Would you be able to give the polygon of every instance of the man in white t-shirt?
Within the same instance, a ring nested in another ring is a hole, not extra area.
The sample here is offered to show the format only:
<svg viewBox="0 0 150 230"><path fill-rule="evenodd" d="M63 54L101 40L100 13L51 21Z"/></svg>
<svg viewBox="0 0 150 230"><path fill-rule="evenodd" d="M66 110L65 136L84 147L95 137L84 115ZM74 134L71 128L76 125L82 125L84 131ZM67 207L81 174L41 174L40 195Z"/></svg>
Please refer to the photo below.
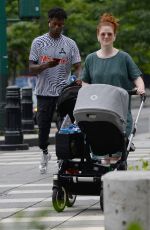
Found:
<svg viewBox="0 0 150 230"><path fill-rule="evenodd" d="M63 9L59 8L53 8L48 11L48 18L49 32L42 35L34 39L32 43L29 58L29 70L33 75L37 75L37 79L35 91L37 96L37 106L38 110L37 115L37 119L39 130L39 146L42 151L42 157L39 168L41 173L46 173L48 162L50 158L50 154L48 152L49 136L53 114L54 112L58 97L65 86L66 86L68 77L71 71L72 67L74 68L74 74L79 77L81 70L81 59L79 51L75 41L64 35L62 33L67 15Z"/></svg>

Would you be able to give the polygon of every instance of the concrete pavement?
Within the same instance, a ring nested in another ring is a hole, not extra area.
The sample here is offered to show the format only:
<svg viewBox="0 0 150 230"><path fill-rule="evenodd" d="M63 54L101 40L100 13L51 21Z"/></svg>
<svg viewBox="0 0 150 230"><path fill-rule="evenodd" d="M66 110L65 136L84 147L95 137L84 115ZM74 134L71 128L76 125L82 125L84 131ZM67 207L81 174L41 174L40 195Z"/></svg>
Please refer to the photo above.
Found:
<svg viewBox="0 0 150 230"><path fill-rule="evenodd" d="M1 195L0 202L1 206L0 211L1 223L4 230L18 230L34 229L31 226L33 217L37 222L37 213L41 210L41 216L38 216L38 220L40 224L44 224L46 229L64 230L68 229L73 230L104 230L104 216L99 207L99 197L95 196L78 196L75 205L70 208L66 208L63 213L58 213L54 210L51 202L53 173L55 173L57 169L57 158L55 152L55 145L49 145L49 151L52 155L52 159L49 163L48 173L45 175L39 175L38 166L40 159L40 151L38 147L30 147L29 150L23 151L3 151L0 155L0 172L1 176L0 181L0 191ZM150 130L149 121L150 107L145 107L140 116L136 134L133 141L136 147L135 152L130 152L128 159L128 165L137 165L141 158L150 161ZM37 142L37 134L24 134L24 140L36 144L35 139ZM54 140L56 129L55 125L53 125L50 137L50 141ZM133 116L136 117L138 109L133 109ZM16 217L16 213L20 214L23 213L19 221ZM46 212L42 213L44 209Z"/></svg>
<svg viewBox="0 0 150 230"><path fill-rule="evenodd" d="M65 208L64 212L58 213L54 210L51 202L53 173L57 172L57 158L55 154L55 146L50 144L49 149L52 155L51 161L49 163L48 171L46 175L39 175L38 166L40 159L40 151L38 147L32 147L28 150L22 151L3 151L0 155L0 191L1 195L0 200L0 230L1 228L1 223L4 230L16 230L23 229L21 230L33 229L33 225L31 228L32 220L36 220L41 225L46 227L42 229L78 230L76 229L85 230L104 230L104 215L99 207L99 196L78 196L74 206L70 208ZM134 142L136 147L136 151L129 154L128 161L129 165L138 164L138 162L141 158L150 161L150 133L138 133L135 135ZM18 214L18 219L16 215L16 214ZM19 218L20 213L20 220Z"/></svg>

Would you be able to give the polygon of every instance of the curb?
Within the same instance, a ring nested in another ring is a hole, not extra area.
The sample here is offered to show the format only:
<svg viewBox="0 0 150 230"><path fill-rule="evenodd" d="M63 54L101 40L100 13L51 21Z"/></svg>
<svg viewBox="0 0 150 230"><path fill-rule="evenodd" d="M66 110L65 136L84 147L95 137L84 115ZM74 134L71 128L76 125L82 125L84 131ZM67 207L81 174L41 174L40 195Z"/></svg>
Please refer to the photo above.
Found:
<svg viewBox="0 0 150 230"><path fill-rule="evenodd" d="M30 146L28 147L38 146L38 136L37 131L35 134L27 133L29 134L25 133L23 135L23 143L20 144L26 145ZM55 143L55 134L57 131L57 129L54 125L51 129L50 136L49 134L49 139L50 145L54 145ZM7 149L7 144L6 146L5 143L5 136L3 135L1 136L0 137L0 146L1 146L5 145L5 148L5 149L9 151L9 145ZM0 150L2 150L1 148Z"/></svg>
<svg viewBox="0 0 150 230"><path fill-rule="evenodd" d="M29 145L29 147L38 146L38 137L30 138L29 137L26 139L24 139L24 143ZM49 136L49 140L50 144L48 145L54 145L55 143L55 135L54 135L50 137Z"/></svg>
<svg viewBox="0 0 150 230"><path fill-rule="evenodd" d="M38 136L36 137L30 137L30 133L27 138L24 138L23 143L23 144L27 144L30 146L28 147L38 146ZM55 135L54 135L50 137L49 138L50 145L54 145L55 143ZM4 138L0 140L0 146L3 145L1 146L5 145L5 141L3 140ZM8 149L9 151L9 148L5 147L7 151ZM12 150L11 148L10 150ZM3 151L2 149L1 151Z"/></svg>

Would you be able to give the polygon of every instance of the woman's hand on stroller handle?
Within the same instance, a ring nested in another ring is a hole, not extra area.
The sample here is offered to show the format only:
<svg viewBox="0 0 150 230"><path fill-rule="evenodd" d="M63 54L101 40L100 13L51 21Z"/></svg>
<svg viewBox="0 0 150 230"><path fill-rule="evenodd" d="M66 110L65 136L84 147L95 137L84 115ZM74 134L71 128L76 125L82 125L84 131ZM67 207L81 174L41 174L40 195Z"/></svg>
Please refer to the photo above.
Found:
<svg viewBox="0 0 150 230"><path fill-rule="evenodd" d="M129 95L137 95L137 89L135 87L134 89L128 90L127 91Z"/></svg>
<svg viewBox="0 0 150 230"><path fill-rule="evenodd" d="M133 88L135 89L129 90L127 91L129 95L140 95L141 96L141 100L145 102L146 98L146 94L144 91L144 94L142 90L141 92L143 93L139 93L137 88Z"/></svg>

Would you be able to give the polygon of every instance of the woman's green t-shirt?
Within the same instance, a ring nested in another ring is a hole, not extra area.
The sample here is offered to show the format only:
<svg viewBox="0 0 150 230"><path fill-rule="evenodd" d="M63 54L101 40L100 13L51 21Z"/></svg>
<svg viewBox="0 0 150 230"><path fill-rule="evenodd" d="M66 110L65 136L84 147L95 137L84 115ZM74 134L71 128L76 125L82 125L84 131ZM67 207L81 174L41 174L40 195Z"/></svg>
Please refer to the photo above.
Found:
<svg viewBox="0 0 150 230"><path fill-rule="evenodd" d="M129 54L123 51L118 51L118 52L115 56L108 58L99 58L96 53L96 52L92 53L87 56L82 74L82 80L87 83L92 84L109 84L115 86L117 86L126 89L124 90L129 90L133 88L134 86L133 81L137 78L143 74L141 72ZM127 132L129 136L130 130L131 132L132 118L130 108L130 102L129 105L128 122Z"/></svg>

